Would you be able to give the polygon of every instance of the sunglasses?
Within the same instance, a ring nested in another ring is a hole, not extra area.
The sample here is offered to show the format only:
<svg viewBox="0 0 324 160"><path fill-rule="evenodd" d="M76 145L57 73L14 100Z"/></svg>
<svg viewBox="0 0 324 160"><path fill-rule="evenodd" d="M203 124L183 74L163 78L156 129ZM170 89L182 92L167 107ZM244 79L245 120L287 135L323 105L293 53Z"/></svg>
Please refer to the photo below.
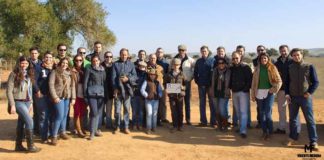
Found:
<svg viewBox="0 0 324 160"><path fill-rule="evenodd" d="M68 51L65 49L61 49L58 51Z"/></svg>
<svg viewBox="0 0 324 160"><path fill-rule="evenodd" d="M79 54L86 54L86 52L79 52Z"/></svg>
<svg viewBox="0 0 324 160"><path fill-rule="evenodd" d="M105 58L112 58L112 56L105 56Z"/></svg>

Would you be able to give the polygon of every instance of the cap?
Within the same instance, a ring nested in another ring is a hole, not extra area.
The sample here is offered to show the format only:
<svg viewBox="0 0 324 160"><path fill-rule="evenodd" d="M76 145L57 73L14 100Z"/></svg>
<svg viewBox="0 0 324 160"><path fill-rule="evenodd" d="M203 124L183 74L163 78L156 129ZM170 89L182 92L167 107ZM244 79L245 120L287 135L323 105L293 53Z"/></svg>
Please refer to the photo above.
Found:
<svg viewBox="0 0 324 160"><path fill-rule="evenodd" d="M152 74L156 75L156 70L153 68L149 68L147 71L148 74Z"/></svg>
<svg viewBox="0 0 324 160"><path fill-rule="evenodd" d="M183 44L182 44L178 46L178 50L187 50L187 47Z"/></svg>

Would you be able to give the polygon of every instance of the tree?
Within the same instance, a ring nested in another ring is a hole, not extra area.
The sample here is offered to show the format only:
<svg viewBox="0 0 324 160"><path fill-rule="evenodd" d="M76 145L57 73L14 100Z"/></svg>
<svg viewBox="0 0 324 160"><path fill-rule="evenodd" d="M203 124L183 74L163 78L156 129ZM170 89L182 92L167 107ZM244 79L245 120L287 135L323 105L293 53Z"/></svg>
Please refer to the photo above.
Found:
<svg viewBox="0 0 324 160"><path fill-rule="evenodd" d="M305 49L303 49L303 56L305 57L310 56L309 50Z"/></svg>
<svg viewBox="0 0 324 160"><path fill-rule="evenodd" d="M111 46L115 44L116 39L113 33L109 30L105 24L105 19L107 13L100 4L91 0L84 0L81 2L74 0L49 0L42 3L37 0L0 0L0 36L3 33L3 46L0 45L0 50L2 46L5 51L2 55L6 58L16 58L19 52L26 53L30 47L37 46L41 49L41 53L47 50L55 50L58 43L64 43L68 46L71 46L76 36L81 35L90 47L95 40L100 40L106 46ZM2 27L3 32L1 32Z"/></svg>
<svg viewBox="0 0 324 160"><path fill-rule="evenodd" d="M275 48L270 48L269 50L268 48L266 52L270 55L268 56L278 56L279 54L278 50L274 49Z"/></svg>

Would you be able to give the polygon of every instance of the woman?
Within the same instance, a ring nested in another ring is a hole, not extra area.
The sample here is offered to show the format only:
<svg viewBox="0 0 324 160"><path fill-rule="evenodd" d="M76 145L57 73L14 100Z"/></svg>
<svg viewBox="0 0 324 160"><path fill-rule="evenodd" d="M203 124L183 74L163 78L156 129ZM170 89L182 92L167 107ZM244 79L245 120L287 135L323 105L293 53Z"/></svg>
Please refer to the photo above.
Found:
<svg viewBox="0 0 324 160"><path fill-rule="evenodd" d="M94 55L96 56L92 56L91 61L91 65L90 67L86 69L85 74L83 85L83 89L86 102L89 104L90 108L90 135L89 140L93 140L95 135L96 136L102 136L101 132L97 131L98 127L99 119L100 114L102 114L101 110L103 109L104 101L104 84L106 79L106 75L104 67L100 65L100 61L98 56Z"/></svg>
<svg viewBox="0 0 324 160"><path fill-rule="evenodd" d="M227 130L228 124L227 122L228 118L228 111L229 99L231 96L231 92L229 87L231 72L227 66L226 63L227 65L225 58L219 57L216 63L216 67L213 72L212 81L212 85L210 89L212 95L214 99L214 104L217 116L216 117L218 121L219 128L221 131L226 130Z"/></svg>
<svg viewBox="0 0 324 160"><path fill-rule="evenodd" d="M162 88L160 84L157 80L157 74L155 69L152 68L148 70L147 74L148 74L147 78L143 83L141 87L141 93L145 99L146 117L146 129L147 129L146 133L149 134L152 132L155 132L157 124L157 115L159 102L159 98L163 97L162 96Z"/></svg>
<svg viewBox="0 0 324 160"><path fill-rule="evenodd" d="M76 88L76 99L74 107L74 124L77 134L80 138L84 138L86 134L82 124L85 113L85 111L87 106L84 99L83 92L83 88L84 70L85 70L84 67L83 62L84 60L82 55L79 54L75 56L73 60L73 68L71 72L72 74L73 81L74 81L76 85L75 90Z"/></svg>
<svg viewBox="0 0 324 160"><path fill-rule="evenodd" d="M75 83L72 78L70 70L68 66L70 61L66 58L62 58L59 62L56 69L53 71L51 73L49 81L49 89L52 100L54 103L55 116L54 121L54 126L53 124L51 143L53 145L57 145L57 142L58 138L57 138L59 130L60 130L60 137L64 140L66 140L70 138L66 133L66 125L69 107L70 107L70 99L71 101L71 105L74 105L75 101Z"/></svg>
<svg viewBox="0 0 324 160"><path fill-rule="evenodd" d="M167 94L168 94L171 110L171 112L173 128L171 128L171 133L175 131L176 129L179 131L183 131L183 102L185 94L185 81L183 72L180 69L181 61L179 58L175 58L172 62L172 67L171 71L167 74L164 81ZM179 93L168 93L168 89L167 85L170 84L180 84L181 88Z"/></svg>
<svg viewBox="0 0 324 160"><path fill-rule="evenodd" d="M105 98L104 102L105 105L106 115L102 117L106 117L106 128L109 129L113 129L112 117L112 113L113 95L113 89L111 76L113 67L113 55L110 51L106 51L108 52L105 52L104 57L105 61L100 64L105 68L106 75L105 88L104 86L105 92Z"/></svg>
<svg viewBox="0 0 324 160"><path fill-rule="evenodd" d="M8 87L6 93L9 103L8 113L13 114L18 113L18 119L16 131L16 138L15 151L39 152L42 149L35 147L33 140L33 122L32 117L28 114L32 108L32 85L34 82L34 70L26 57L22 56L18 60L17 64L14 70L10 74L8 80ZM22 141L24 136L24 125L25 127L25 132L27 144L27 149L22 145Z"/></svg>
<svg viewBox="0 0 324 160"><path fill-rule="evenodd" d="M35 102L37 105L37 110L36 110L39 116L39 127L41 139L42 143L47 143L48 141L48 134L50 125L48 125L52 122L53 110L53 104L50 97L49 90L49 78L53 68L53 56L51 52L46 52L44 56L43 61L41 65L39 70L37 70L35 78L36 82L34 86L34 90L36 98L35 97Z"/></svg>
<svg viewBox="0 0 324 160"><path fill-rule="evenodd" d="M261 125L263 130L263 134L262 137L264 140L268 140L273 130L272 111L272 107L274 100L274 94L276 94L279 90L282 84L282 81L278 71L276 67L272 63L270 59L269 55L264 53L265 54L260 54L259 62L260 62L256 68L254 73L253 76L251 92L252 92L252 101L256 101L258 106L260 107L261 115Z"/></svg>

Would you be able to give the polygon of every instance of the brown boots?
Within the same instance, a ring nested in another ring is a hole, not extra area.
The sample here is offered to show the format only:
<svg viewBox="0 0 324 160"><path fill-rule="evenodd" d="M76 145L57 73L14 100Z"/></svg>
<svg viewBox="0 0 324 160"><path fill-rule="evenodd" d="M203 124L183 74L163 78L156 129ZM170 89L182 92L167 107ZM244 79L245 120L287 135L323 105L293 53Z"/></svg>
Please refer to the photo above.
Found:
<svg viewBox="0 0 324 160"><path fill-rule="evenodd" d="M79 117L74 117L74 122L75 130L77 131L77 135L81 138L85 138L85 131L82 129L81 122L82 119Z"/></svg>
<svg viewBox="0 0 324 160"><path fill-rule="evenodd" d="M36 153L40 151L41 149L36 147L34 144L33 137L33 130L30 130L26 129L25 131L27 146L27 150L24 146L23 148L22 142L23 136L23 130L17 129L17 133L16 142L15 151L20 152L25 152Z"/></svg>

